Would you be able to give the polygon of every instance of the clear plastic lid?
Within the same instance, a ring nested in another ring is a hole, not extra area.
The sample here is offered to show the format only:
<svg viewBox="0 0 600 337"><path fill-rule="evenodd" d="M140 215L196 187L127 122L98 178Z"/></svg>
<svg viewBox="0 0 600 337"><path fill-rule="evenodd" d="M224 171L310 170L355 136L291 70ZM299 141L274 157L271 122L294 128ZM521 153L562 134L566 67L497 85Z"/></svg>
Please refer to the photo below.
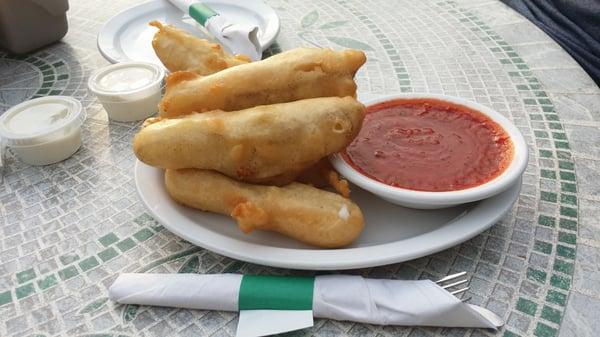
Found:
<svg viewBox="0 0 600 337"><path fill-rule="evenodd" d="M129 100L142 97L160 89L160 85L165 75L164 69L155 64L143 62L125 62L107 66L96 70L91 76L88 81L88 89L96 95L100 97L102 101L120 101L124 99Z"/></svg>
<svg viewBox="0 0 600 337"><path fill-rule="evenodd" d="M80 126L85 119L85 114L81 103L77 100L71 97L65 96L48 96L26 101L11 108L0 117L0 136L5 146L24 146L40 144L54 139L69 132L74 128Z"/></svg>

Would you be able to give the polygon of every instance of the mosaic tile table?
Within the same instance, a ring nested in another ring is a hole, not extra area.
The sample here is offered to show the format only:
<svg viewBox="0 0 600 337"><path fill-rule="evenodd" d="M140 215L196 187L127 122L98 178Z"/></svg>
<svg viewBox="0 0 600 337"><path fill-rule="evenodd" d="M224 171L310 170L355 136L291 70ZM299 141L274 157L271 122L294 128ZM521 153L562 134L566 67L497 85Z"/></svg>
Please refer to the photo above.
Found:
<svg viewBox="0 0 600 337"><path fill-rule="evenodd" d="M268 0L281 17L282 31L271 53L297 46L348 47L366 50L369 62L356 76L361 90L372 93L429 92L457 95L488 105L509 117L521 128L532 150L519 201L503 220L476 238L438 254L405 263L353 271L370 277L409 278L436 277L454 271L467 270L471 277L471 302L487 307L507 320L504 328L498 332L483 330L387 327L318 320L314 328L289 334L295 336L588 336L597 335L600 325L595 317L600 310L600 129L600 90L562 49L533 25L497 1L472 0L466 1L304 1ZM28 167L9 154L5 177L0 186L0 336L233 336L238 316L232 313L185 310L117 305L107 299L107 289L118 273L135 271L216 273L225 272L286 274L295 272L239 262L193 246L165 230L149 216L135 193L132 171L134 160L129 144L140 124L109 123L99 103L86 92L86 79L96 67L107 64L96 50L95 37L103 22L135 1L105 2L74 0L69 11L70 31L62 42L23 58L0 53L0 112L29 98L47 95L72 95L83 102L88 114L84 127L84 146L68 161L45 167Z"/></svg>

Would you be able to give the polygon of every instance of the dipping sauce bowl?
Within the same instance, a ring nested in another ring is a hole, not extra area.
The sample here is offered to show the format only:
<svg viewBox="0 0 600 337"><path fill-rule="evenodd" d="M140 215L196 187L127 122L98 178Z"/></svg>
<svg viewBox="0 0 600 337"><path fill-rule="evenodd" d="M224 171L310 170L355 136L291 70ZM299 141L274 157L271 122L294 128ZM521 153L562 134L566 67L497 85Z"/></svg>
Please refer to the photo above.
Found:
<svg viewBox="0 0 600 337"><path fill-rule="evenodd" d="M515 125L499 113L485 106L456 97L433 94L418 94L414 93L387 96L366 102L367 114L359 135L342 153L332 155L330 159L336 170L354 184L392 203L412 208L429 209L442 208L480 200L499 194L518 182L526 167L528 159L528 150L524 138Z"/></svg>
<svg viewBox="0 0 600 337"><path fill-rule="evenodd" d="M158 104L161 98L161 86L165 73L164 69L155 64L142 62L124 62L97 69L88 80L88 89L96 95L106 111L109 119L120 122L129 122L142 120L158 112Z"/></svg>
<svg viewBox="0 0 600 337"><path fill-rule="evenodd" d="M81 126L86 117L81 103L72 97L62 96L48 96L27 101L13 107L0 116L0 136L6 146L10 147L23 162L32 165L45 165L55 163L66 159L75 153L81 145Z"/></svg>

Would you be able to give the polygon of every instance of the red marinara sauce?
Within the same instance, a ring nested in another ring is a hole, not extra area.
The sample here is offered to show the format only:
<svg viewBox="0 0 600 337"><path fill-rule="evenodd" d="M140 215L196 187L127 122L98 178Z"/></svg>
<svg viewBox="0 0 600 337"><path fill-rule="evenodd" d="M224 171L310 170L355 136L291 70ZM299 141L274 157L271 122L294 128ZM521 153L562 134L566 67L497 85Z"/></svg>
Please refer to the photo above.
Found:
<svg viewBox="0 0 600 337"><path fill-rule="evenodd" d="M400 99L369 106L362 128L358 135L342 154L345 160L356 169L367 176L388 185L419 191L451 191L464 189L480 185L491 180L501 174L511 162L513 155L513 145L506 131L498 124L482 113L464 106L436 99Z"/></svg>

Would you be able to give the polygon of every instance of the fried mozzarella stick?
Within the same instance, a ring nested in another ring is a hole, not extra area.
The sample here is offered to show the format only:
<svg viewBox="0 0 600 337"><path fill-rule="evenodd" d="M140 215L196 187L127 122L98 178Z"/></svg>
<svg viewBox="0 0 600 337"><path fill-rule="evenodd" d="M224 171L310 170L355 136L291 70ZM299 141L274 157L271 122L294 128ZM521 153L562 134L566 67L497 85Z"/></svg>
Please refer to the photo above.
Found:
<svg viewBox="0 0 600 337"><path fill-rule="evenodd" d="M297 48L271 57L261 61L241 65L223 70L208 76L202 76L189 72L176 72L167 77L166 92L159 106L160 117L172 117L191 113L215 110L234 111L260 105L288 102L308 98L335 96L342 97L356 95L356 85L353 79L355 73L366 60L364 52L356 50L335 51L328 49Z"/></svg>
<svg viewBox="0 0 600 337"><path fill-rule="evenodd" d="M315 246L330 248L342 247L354 241L362 231L364 224L363 216L359 207L350 200L331 192L324 191L308 185L295 183L282 187L255 185L239 182L213 171L193 169L184 169L180 170L165 170L165 182L168 193L178 202L197 209L228 215L236 219L241 230L247 233L255 229L273 231Z"/></svg>
<svg viewBox="0 0 600 337"><path fill-rule="evenodd" d="M250 59L244 55L239 55L233 56L224 51L221 45L196 37L183 30L170 25L164 25L157 21L151 21L150 25L158 28L159 30L154 36L152 43L153 48L156 54L161 61L170 72L183 71L190 71L200 75L209 75L230 67L250 62Z"/></svg>
<svg viewBox="0 0 600 337"><path fill-rule="evenodd" d="M346 198L349 198L350 194L350 189L348 181L342 178L339 174L333 167L327 157L321 159L318 163L306 169L297 176L296 181L302 183L314 186L320 188L331 186L341 195Z"/></svg>
<svg viewBox="0 0 600 337"><path fill-rule="evenodd" d="M300 172L319 161L323 157L343 149L355 138L361 127L364 116L364 106L353 98L324 97L270 105L260 106L234 112L213 111L199 114L197 113L170 119L162 119L148 124L134 137L133 150L138 159L149 165L166 169L194 168L215 170L233 178L250 182L260 182L265 179L292 172Z"/></svg>

